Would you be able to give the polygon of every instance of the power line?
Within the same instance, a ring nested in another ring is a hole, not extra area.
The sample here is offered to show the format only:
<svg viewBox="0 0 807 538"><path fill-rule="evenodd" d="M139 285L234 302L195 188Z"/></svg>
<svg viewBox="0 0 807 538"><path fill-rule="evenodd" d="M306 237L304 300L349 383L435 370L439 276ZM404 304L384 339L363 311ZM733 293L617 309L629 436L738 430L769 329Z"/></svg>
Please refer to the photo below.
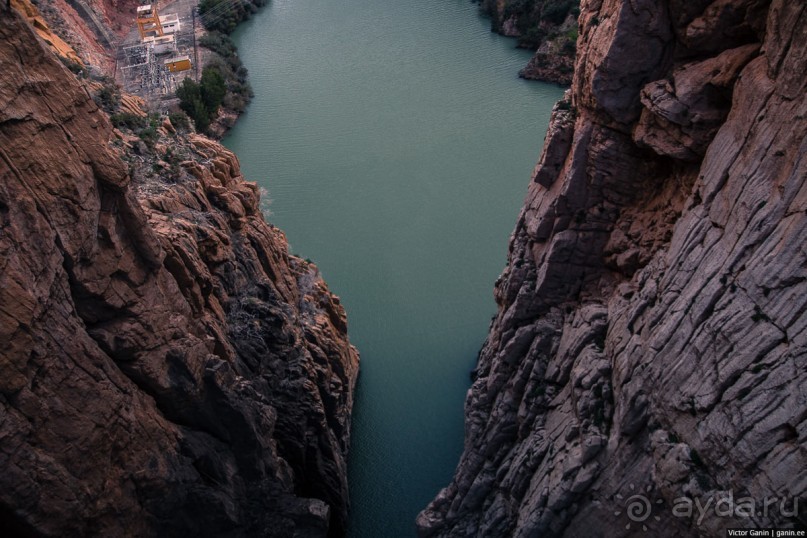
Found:
<svg viewBox="0 0 807 538"><path fill-rule="evenodd" d="M237 6L243 8L244 6L242 0L224 0L203 13L200 10L200 14L203 24L206 26L210 25L218 21L231 14L231 10Z"/></svg>
<svg viewBox="0 0 807 538"><path fill-rule="evenodd" d="M202 13L200 9L200 15L205 16L209 14L217 15L218 13L226 10L230 8L235 6L235 4L241 4L241 7L243 7L243 3L239 0L223 0L203 13Z"/></svg>

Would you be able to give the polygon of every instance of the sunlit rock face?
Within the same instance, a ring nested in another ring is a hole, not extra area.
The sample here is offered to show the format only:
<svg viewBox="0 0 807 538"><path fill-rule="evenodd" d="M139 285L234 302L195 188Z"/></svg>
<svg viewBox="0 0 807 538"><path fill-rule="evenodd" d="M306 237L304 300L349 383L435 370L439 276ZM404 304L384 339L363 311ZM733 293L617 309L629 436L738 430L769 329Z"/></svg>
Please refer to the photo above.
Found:
<svg viewBox="0 0 807 538"><path fill-rule="evenodd" d="M256 186L243 180L236 156L208 138L179 133L167 122L160 126L156 144L150 148L114 129L87 89L51 52L16 11L0 15L0 268L0 511L0 535L33 536L337 536L344 532L347 510L346 457L358 355L347 339L345 314L337 298L329 293L314 264L289 255L285 235L262 218Z"/></svg>

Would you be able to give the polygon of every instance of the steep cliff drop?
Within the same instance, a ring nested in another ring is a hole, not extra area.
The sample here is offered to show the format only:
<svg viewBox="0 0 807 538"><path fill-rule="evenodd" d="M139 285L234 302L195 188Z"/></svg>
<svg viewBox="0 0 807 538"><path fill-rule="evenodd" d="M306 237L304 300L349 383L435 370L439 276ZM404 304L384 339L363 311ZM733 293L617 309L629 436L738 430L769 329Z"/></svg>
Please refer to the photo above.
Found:
<svg viewBox="0 0 807 538"><path fill-rule="evenodd" d="M2 536L337 536L343 534L347 510L346 457L358 356L347 340L345 315L338 299L328 292L314 265L290 255L283 233L263 220L256 185L243 181L236 157L214 141L190 134L179 136L167 122L153 148L125 142L83 84L46 47L13 9L0 15L0 351L0 528Z"/></svg>
<svg viewBox="0 0 807 538"><path fill-rule="evenodd" d="M719 536L726 527L755 526L803 527L807 521L807 106L807 4L782 0L589 0L582 3L575 80L567 99L556 106L544 149L510 243L509 264L495 286L499 311L481 354L467 398L465 449L453 480L417 518L420 536Z"/></svg>

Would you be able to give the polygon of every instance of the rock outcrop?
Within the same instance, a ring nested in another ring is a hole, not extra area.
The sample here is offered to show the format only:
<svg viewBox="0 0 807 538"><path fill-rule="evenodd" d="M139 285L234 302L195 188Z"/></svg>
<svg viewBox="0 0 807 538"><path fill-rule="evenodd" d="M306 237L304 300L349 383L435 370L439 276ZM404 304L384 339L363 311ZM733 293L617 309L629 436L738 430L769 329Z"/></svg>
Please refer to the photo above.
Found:
<svg viewBox="0 0 807 538"><path fill-rule="evenodd" d="M133 14L137 4L131 0L119 3L114 1L74 0L37 0L35 4L30 0L14 0L13 4L21 11L38 11L39 18L50 27L50 32L66 43L76 52L82 63L91 68L96 73L102 72L112 76L116 69L115 48L119 43L119 39L132 29L133 21ZM43 36L46 42L52 42L52 38Z"/></svg>
<svg viewBox="0 0 807 538"><path fill-rule="evenodd" d="M314 265L290 255L283 233L263 220L256 185L243 181L235 155L204 137L181 135L166 121L153 148L115 131L87 88L47 50L23 19L13 10L0 16L0 267L0 532L5 536L336 536L343 534L347 510L346 459L358 355L347 339L345 314L337 298L329 293Z"/></svg>
<svg viewBox="0 0 807 538"><path fill-rule="evenodd" d="M465 448L453 480L417 518L420 536L718 536L728 527L805 527L807 519L807 145L807 4L782 0L585 0L581 6L579 48L573 87L555 108L542 156L511 239L508 265L494 288L499 310L482 351L467 398Z"/></svg>
<svg viewBox="0 0 807 538"><path fill-rule="evenodd" d="M546 81L566 86L571 85L578 31L579 0L479 0L480 11L491 17L491 29L499 34L516 38L520 47L536 51L525 67L519 71L519 76L526 79Z"/></svg>
<svg viewBox="0 0 807 538"><path fill-rule="evenodd" d="M71 46L60 37L54 33L35 5L26 0L13 0L9 2L9 6L17 10L27 21L42 40L47 43L53 52L64 59L79 64L83 63Z"/></svg>
<svg viewBox="0 0 807 538"><path fill-rule="evenodd" d="M541 46L534 54L525 67L520 70L518 74L522 78L555 83L564 86L569 86L572 81L574 66L574 51L562 48L569 46L570 40L559 44L555 41Z"/></svg>

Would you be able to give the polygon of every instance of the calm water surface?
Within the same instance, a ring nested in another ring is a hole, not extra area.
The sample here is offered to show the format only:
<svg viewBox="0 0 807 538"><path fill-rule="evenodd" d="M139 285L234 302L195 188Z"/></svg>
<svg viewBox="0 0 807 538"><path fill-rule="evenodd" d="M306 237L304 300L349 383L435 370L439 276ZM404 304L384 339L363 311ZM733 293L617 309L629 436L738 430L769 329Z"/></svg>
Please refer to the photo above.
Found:
<svg viewBox="0 0 807 538"><path fill-rule="evenodd" d="M239 155L245 175L266 188L272 201L270 220L286 231L293 253L315 260L333 291L341 296L349 317L349 333L362 355L350 458L351 538L413 537L415 516L449 480L461 451L463 436L462 406L471 370L495 308L491 287L505 264L507 243L533 167L538 157L552 104L561 97L562 89L516 78L530 54L514 48L514 41L489 33L489 24L468 0L272 0L271 4L239 29L235 37L256 94L253 103L224 142Z"/></svg>

